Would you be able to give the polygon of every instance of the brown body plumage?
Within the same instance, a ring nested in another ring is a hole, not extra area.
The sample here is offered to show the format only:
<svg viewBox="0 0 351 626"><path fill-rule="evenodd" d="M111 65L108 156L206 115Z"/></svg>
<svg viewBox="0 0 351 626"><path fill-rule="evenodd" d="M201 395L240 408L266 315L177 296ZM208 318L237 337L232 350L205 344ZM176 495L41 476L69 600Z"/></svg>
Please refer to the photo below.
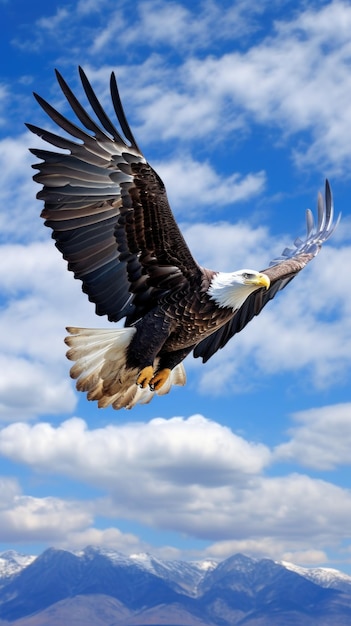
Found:
<svg viewBox="0 0 351 626"><path fill-rule="evenodd" d="M66 338L69 359L76 361L71 370L72 377L77 379L77 389L87 392L89 399L98 400L99 406L128 407L149 401L155 393L161 395L168 392L173 384L185 384L185 374L182 361L190 352L206 361L236 333L240 331L316 254L335 228L330 190L327 182L325 206L320 195L318 202L318 222L315 228L311 212L307 213L307 236L304 241L298 240L264 271L242 270L227 274L203 268L196 262L186 244L172 213L162 181L143 156L128 125L121 103L114 75L111 76L111 97L122 132L118 131L100 105L82 69L80 75L86 95L100 125L89 116L58 72L57 77L63 92L84 129L65 118L39 96L38 102L55 123L78 141L63 137L29 124L30 130L67 153L32 149L42 162L32 167L40 171L33 178L44 186L37 196L45 202L42 214L46 225L52 228L56 245L95 306L97 315L106 315L112 323L125 317L125 328L102 330L69 328L70 336Z"/></svg>

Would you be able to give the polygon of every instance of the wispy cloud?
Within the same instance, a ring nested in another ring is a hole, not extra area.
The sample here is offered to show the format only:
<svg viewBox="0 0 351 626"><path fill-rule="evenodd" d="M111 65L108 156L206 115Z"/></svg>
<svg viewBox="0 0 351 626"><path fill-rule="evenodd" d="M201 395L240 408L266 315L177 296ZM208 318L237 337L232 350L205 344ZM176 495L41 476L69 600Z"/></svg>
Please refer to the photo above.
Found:
<svg viewBox="0 0 351 626"><path fill-rule="evenodd" d="M64 21L66 21L69 16L69 11L64 8L58 8L55 14L48 17L43 17L38 19L37 26L41 29L43 29L51 32L54 31L61 26Z"/></svg>
<svg viewBox="0 0 351 626"><path fill-rule="evenodd" d="M229 7L219 6L211 0L187 6L183 3L174 1L165 3L160 0L150 0L137 3L133 10L133 29L124 27L128 21L129 5L116 10L114 4L113 19L109 20L107 25L103 26L93 42L93 52L106 52L106 48L118 37L124 45L132 47L142 42L145 47L156 49L161 46L170 49L180 49L188 52L202 49L212 42L245 38L254 31L260 28L257 18L264 9L265 1L259 4L240 1ZM149 33L146 41L144 33ZM212 24L216 24L215 30Z"/></svg>
<svg viewBox="0 0 351 626"><path fill-rule="evenodd" d="M165 182L172 206L176 210L181 218L183 213L189 219L190 215L198 216L200 211L209 207L213 209L215 200L216 211L223 206L233 205L240 201L247 201L256 196L263 193L266 180L265 172L250 173L244 176L239 173L235 173L229 176L220 176L208 162L200 163L189 157L185 157L166 162L153 165Z"/></svg>
<svg viewBox="0 0 351 626"><path fill-rule="evenodd" d="M278 21L272 34L258 42L249 38L241 51L228 49L226 53L200 55L202 39L206 44L218 34L233 40L233 25L246 24L248 35L256 22L258 9L240 2L234 7L223 9L210 2L205 3L196 19L192 10L178 2L166 3L154 0L134 6L137 17L131 28L127 4L117 9L115 3L105 2L105 27L98 20L95 27L90 24L80 32L79 42L72 45L72 63L87 57L87 50L106 58L115 39L124 54L142 42L151 53L140 59L132 55L128 72L128 82L133 79L132 93L145 129L165 139L215 135L215 128L223 133L241 120L241 127L250 119L280 130L280 141L294 133L297 137L293 155L298 167L326 168L340 174L350 171L348 142L344 140L351 122L348 103L351 86L348 68L349 48L348 34L351 21L351 8L347 3L337 0L322 6L318 3L297 14L295 18ZM77 11L60 8L54 15L40 18L36 26L43 45L48 31L54 31L62 46L74 35L77 20L83 19L82 5L78 5ZM165 71L164 46L173 51L186 42L193 42L186 58L171 74ZM158 56L159 60L149 77L153 84L153 93L147 90L139 68L145 73L148 62ZM124 62L111 60L110 65L125 73ZM87 15L98 7L91 2ZM157 52L157 43L163 44L162 53ZM96 65L94 57L88 57L92 66ZM228 101L231 101L231 112L228 118ZM302 136L301 132L308 132L310 137ZM139 89L143 85L142 97Z"/></svg>

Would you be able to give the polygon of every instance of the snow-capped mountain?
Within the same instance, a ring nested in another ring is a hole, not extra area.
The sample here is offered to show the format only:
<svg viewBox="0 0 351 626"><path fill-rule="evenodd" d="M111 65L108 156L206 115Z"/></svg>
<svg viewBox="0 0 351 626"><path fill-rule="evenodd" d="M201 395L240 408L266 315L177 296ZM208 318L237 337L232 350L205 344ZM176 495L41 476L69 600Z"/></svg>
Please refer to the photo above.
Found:
<svg viewBox="0 0 351 626"><path fill-rule="evenodd" d="M207 572L215 568L217 563L209 560L196 562L191 562L172 560L161 560L147 553L138 553L127 556L119 552L108 549L89 546L83 550L73 553L83 559L92 559L98 554L102 555L107 558L110 562L116 566L129 568L136 567L169 582L174 585L178 586L182 591L191 595L195 595L197 587Z"/></svg>
<svg viewBox="0 0 351 626"><path fill-rule="evenodd" d="M280 626L349 626L351 622L351 577L334 570L321 568L309 569L265 559L254 559L238 554L218 563L210 561L189 562L160 560L149 554L136 554L127 556L115 551L91 546L77 552L50 548L37 558L20 555L12 551L0 554L0 626L4 623L14 626L38 626L42 624L60 626L67 622L87 626L104 626L112 623L116 626L156 625L173 626Z"/></svg>
<svg viewBox="0 0 351 626"><path fill-rule="evenodd" d="M16 574L29 565L35 560L35 556L21 554L12 550L0 553L0 586L7 579L15 574Z"/></svg>
<svg viewBox="0 0 351 626"><path fill-rule="evenodd" d="M321 587L338 589L344 591L351 591L351 576L343 573L338 570L331 568L326 568L322 567L318 568L305 568L288 562L282 561L281 564L288 569L295 572L304 577L321 586Z"/></svg>

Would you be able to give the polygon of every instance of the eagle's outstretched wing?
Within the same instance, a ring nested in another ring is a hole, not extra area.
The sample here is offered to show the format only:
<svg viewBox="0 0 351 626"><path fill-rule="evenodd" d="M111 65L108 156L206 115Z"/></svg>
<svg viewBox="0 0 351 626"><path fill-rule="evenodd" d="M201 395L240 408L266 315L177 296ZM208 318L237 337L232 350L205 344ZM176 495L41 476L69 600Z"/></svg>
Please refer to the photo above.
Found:
<svg viewBox="0 0 351 626"><path fill-rule="evenodd" d="M194 350L194 357L202 357L204 363L218 350L224 347L232 337L243 329L254 316L258 315L265 305L297 275L318 253L322 245L333 233L340 219L340 214L335 222L332 195L328 181L326 181L325 190L325 204L320 193L318 197L318 218L316 226L311 210L307 210L306 214L307 228L306 240L296 239L293 248L286 248L280 257L272 261L269 267L261 271L271 279L269 290L259 289L248 297L240 309L234 314L233 318L217 331L199 343Z"/></svg>
<svg viewBox="0 0 351 626"><path fill-rule="evenodd" d="M56 245L68 262L68 267L83 283L83 290L95 304L97 314L106 315L111 322L126 316L126 324L132 323L153 307L156 300L163 292L199 277L201 271L189 250L171 212L164 185L157 174L146 161L139 148L130 129L122 107L114 74L111 75L111 97L123 136L115 127L101 106L83 70L78 68L85 93L100 124L96 123L84 109L60 74L56 72L58 82L72 109L85 129L73 124L39 96L35 94L36 99L50 118L76 141L29 124L28 128L47 142L67 152L34 149L30 151L43 161L33 167L40 171L33 178L44 186L37 196L45 202L42 214L46 225L52 228Z"/></svg>

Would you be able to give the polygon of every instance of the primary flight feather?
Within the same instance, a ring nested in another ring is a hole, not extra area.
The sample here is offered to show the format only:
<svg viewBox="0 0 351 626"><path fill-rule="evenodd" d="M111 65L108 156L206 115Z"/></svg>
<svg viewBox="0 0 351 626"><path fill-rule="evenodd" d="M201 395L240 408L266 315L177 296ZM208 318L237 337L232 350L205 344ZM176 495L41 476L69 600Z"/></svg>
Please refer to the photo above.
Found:
<svg viewBox="0 0 351 626"><path fill-rule="evenodd" d="M245 269L224 273L201 267L193 257L173 216L162 180L145 159L134 138L123 110L114 74L110 84L112 101L120 127L119 131L103 110L83 70L78 68L83 87L98 122L91 118L58 72L57 78L63 92L80 123L76 125L62 115L36 93L36 99L49 117L73 139L27 124L28 128L48 143L67 152L31 149L41 162L33 166L38 172L33 178L44 187L36 196L45 202L42 215L71 271L82 281L82 289L94 304L98 315L106 315L112 323L125 318L125 328L98 329L68 328L68 358L76 363L71 367L71 376L77 380L77 389L86 392L88 399L98 401L99 407L130 408L136 404L149 402L155 394L166 394L173 385L184 385L186 379L182 361L190 352L206 361L248 323L318 252L335 228L330 187L326 181L325 202L318 196L318 218L316 226L311 212L307 211L307 234L305 240L296 240L293 248L287 249L263 271Z"/></svg>

